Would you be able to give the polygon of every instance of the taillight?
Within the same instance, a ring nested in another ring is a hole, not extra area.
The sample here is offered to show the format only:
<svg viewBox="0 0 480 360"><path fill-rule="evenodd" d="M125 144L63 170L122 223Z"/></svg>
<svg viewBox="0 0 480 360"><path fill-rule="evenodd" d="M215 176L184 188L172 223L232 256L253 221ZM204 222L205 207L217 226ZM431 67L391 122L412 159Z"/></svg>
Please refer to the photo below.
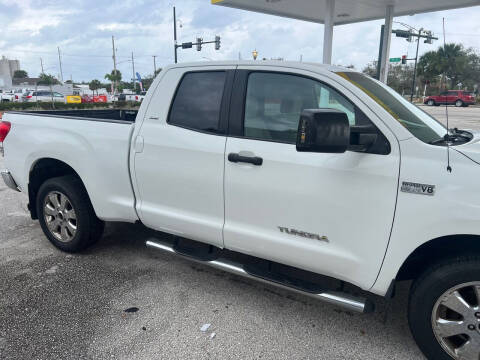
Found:
<svg viewBox="0 0 480 360"><path fill-rule="evenodd" d="M135 96L135 100L138 101L139 97L137 96Z"/></svg>
<svg viewBox="0 0 480 360"><path fill-rule="evenodd" d="M19 98L19 96L17 95L15 95L15 99L18 100Z"/></svg>
<svg viewBox="0 0 480 360"><path fill-rule="evenodd" d="M4 141L9 132L11 128L11 123L9 122L4 121L0 122L0 143Z"/></svg>

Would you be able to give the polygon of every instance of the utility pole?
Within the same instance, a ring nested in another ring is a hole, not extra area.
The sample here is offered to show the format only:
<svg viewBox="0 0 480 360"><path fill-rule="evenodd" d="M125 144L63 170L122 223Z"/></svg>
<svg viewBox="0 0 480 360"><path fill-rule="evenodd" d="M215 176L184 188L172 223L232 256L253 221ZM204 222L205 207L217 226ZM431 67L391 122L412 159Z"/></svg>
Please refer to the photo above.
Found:
<svg viewBox="0 0 480 360"><path fill-rule="evenodd" d="M173 12L174 30L174 60L176 64L177 62L177 37L176 20L176 10L174 5L173 7Z"/></svg>
<svg viewBox="0 0 480 360"><path fill-rule="evenodd" d="M132 59L132 73L133 87L134 93L136 90L136 86L135 75L135 71L134 58L133 51L131 55Z"/></svg>
<svg viewBox="0 0 480 360"><path fill-rule="evenodd" d="M60 48L58 47L57 46L58 52L59 62L60 72L61 80L62 84L64 82L63 77L62 61L61 60Z"/></svg>
<svg viewBox="0 0 480 360"><path fill-rule="evenodd" d="M113 58L114 70L114 74L115 78L117 75L116 62L116 53L114 40L114 36L112 36L112 44L113 54L112 58ZM115 101L116 85L116 80L114 79L112 82L113 86L112 90L113 94L113 102Z"/></svg>
<svg viewBox="0 0 480 360"><path fill-rule="evenodd" d="M49 79L49 84L51 97L52 107L55 108L53 98L53 90L52 86L51 79ZM46 76L47 76L44 72L43 61L43 60L44 59L40 58L42 73L43 74Z"/></svg>
<svg viewBox="0 0 480 360"><path fill-rule="evenodd" d="M153 55L154 70L154 72L153 76L155 77L156 73L156 55Z"/></svg>

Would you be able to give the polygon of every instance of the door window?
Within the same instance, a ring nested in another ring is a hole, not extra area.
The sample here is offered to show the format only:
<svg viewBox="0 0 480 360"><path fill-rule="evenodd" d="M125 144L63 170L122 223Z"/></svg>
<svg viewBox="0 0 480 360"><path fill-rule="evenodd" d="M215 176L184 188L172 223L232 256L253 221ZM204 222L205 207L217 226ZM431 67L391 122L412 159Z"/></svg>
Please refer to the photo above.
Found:
<svg viewBox="0 0 480 360"><path fill-rule="evenodd" d="M220 115L221 105L226 78L226 72L222 71L197 72L187 73L182 79L175 96L170 112L168 123L174 125L190 129L215 133L220 133Z"/></svg>
<svg viewBox="0 0 480 360"><path fill-rule="evenodd" d="M299 120L301 113L304 109L311 109L328 108L341 110L346 113L351 125L365 124L366 118L349 100L332 88L324 84L309 78L287 74L259 72L249 74L245 107L244 126L244 137L262 140L283 142L295 144L296 140Z"/></svg>

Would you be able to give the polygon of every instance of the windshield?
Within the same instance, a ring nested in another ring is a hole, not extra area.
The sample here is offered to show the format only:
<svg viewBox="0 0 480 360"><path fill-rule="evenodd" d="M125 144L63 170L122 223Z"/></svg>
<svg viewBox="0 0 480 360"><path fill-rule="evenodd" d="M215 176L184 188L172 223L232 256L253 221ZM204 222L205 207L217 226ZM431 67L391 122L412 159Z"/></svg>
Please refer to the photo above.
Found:
<svg viewBox="0 0 480 360"><path fill-rule="evenodd" d="M441 123L415 105L413 105L392 89L384 84L367 76L360 73L352 72L337 72L336 74L344 78L364 92L394 117L399 122L414 136L424 142L431 143L438 141L446 134L447 130Z"/></svg>

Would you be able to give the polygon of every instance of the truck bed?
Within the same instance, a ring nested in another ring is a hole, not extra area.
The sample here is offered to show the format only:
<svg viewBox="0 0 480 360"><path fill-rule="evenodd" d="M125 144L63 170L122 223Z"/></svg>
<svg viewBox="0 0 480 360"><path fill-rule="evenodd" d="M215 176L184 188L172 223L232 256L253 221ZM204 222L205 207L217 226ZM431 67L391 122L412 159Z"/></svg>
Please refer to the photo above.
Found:
<svg viewBox="0 0 480 360"><path fill-rule="evenodd" d="M69 165L82 180L89 194L97 216L105 220L117 220L134 222L137 218L134 207L135 200L130 180L129 162L130 140L134 125L134 117L136 110L102 110L15 112L6 112L2 119L11 123L11 130L4 144L6 156L6 166L22 190L27 191L31 172L37 167L41 167L51 159Z"/></svg>
<svg viewBox="0 0 480 360"><path fill-rule="evenodd" d="M138 110L114 109L106 109L102 110L55 110L33 111L11 112L8 113L29 114L37 116L44 116L75 119L86 120L90 120L114 122L123 122L134 123L138 112Z"/></svg>

